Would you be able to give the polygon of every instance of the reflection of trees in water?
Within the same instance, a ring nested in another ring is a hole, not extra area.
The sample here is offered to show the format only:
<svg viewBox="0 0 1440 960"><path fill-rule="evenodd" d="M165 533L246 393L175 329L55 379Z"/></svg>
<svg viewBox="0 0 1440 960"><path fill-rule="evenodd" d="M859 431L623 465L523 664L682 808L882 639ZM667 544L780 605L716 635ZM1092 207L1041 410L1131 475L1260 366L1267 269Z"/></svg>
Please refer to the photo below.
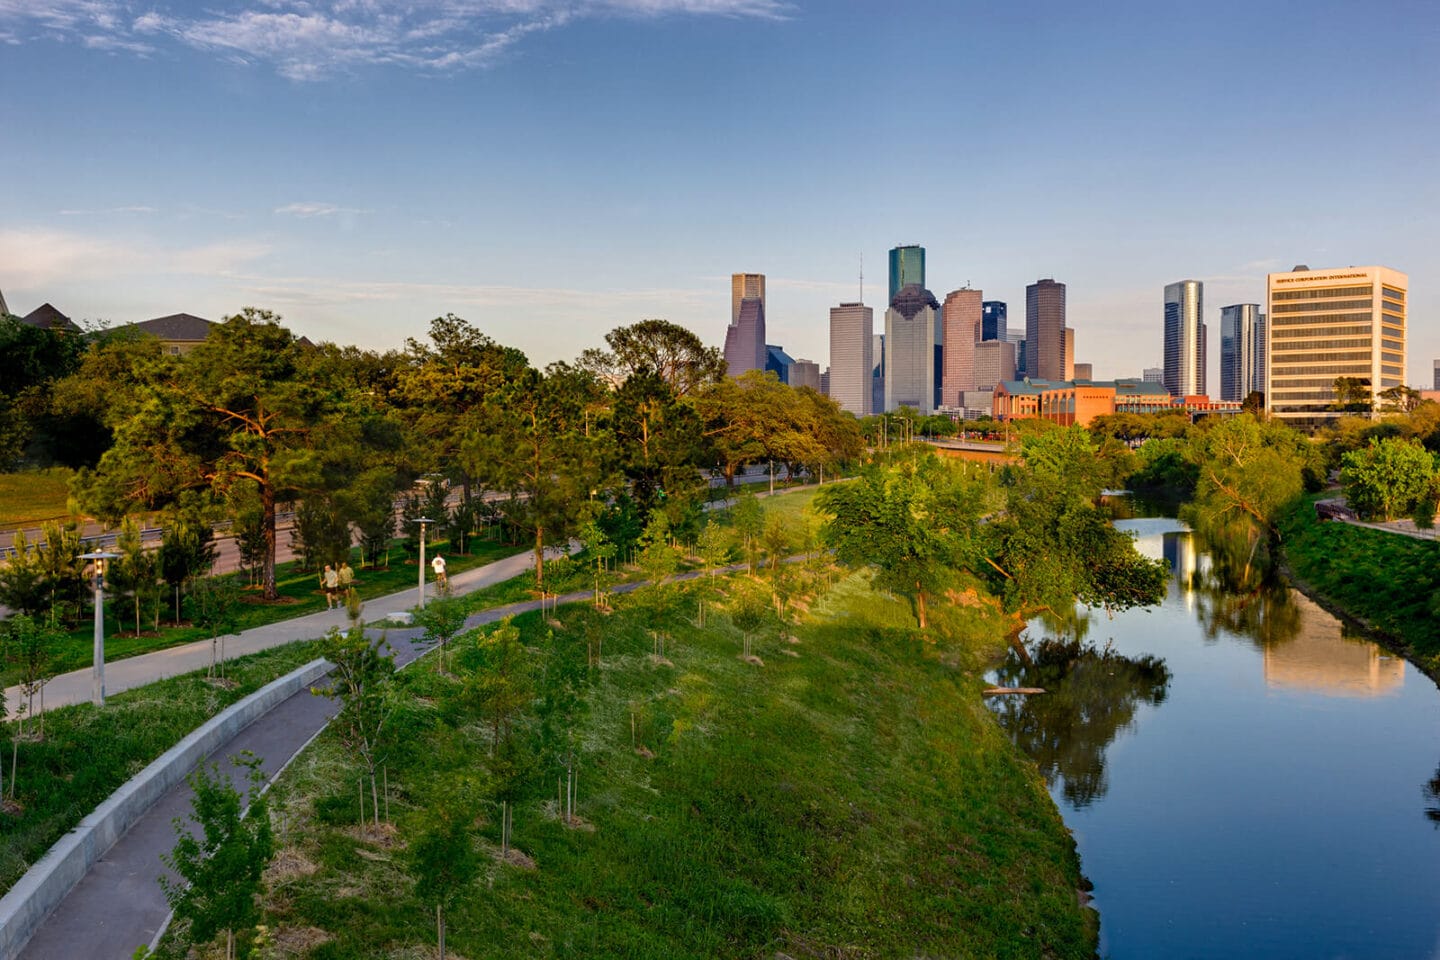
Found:
<svg viewBox="0 0 1440 960"><path fill-rule="evenodd" d="M1304 627L1302 610L1293 602L1291 590L1274 569L1267 554L1254 554L1249 543L1228 538L1212 539L1196 533L1195 550L1209 554L1210 562L1193 577L1191 582L1196 594L1199 619L1208 641L1215 641L1223 632L1246 637L1259 648L1273 647L1295 639Z"/></svg>
<svg viewBox="0 0 1440 960"><path fill-rule="evenodd" d="M1437 768L1436 774L1426 784L1423 789L1423 793L1429 803L1424 812L1426 817L1440 829L1440 768Z"/></svg>
<svg viewBox="0 0 1440 960"><path fill-rule="evenodd" d="M991 704L1012 741L1033 759L1050 787L1061 778L1063 796L1074 808L1082 808L1104 795L1108 787L1104 753L1119 732L1130 727L1140 704L1158 705L1165 700L1170 674L1162 659L1153 657L1131 658L1075 640L1044 640L1032 652L1033 665L1026 666L1013 654L998 671L998 682L1006 686L1037 686L1046 689L1046 695L997 697Z"/></svg>

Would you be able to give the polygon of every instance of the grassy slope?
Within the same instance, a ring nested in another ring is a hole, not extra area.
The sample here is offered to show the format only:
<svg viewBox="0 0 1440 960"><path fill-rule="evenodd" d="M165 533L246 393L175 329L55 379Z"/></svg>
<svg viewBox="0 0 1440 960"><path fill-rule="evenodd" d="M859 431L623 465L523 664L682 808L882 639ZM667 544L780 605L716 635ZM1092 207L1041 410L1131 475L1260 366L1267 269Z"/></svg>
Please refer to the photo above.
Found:
<svg viewBox="0 0 1440 960"><path fill-rule="evenodd" d="M1286 560L1297 579L1349 616L1363 622L1406 648L1433 676L1440 672L1440 612L1435 605L1440 594L1440 543L1336 522L1322 522L1315 517L1312 498L1306 498L1292 507L1280 521Z"/></svg>
<svg viewBox="0 0 1440 960"><path fill-rule="evenodd" d="M65 517L68 512L68 482L72 472L64 467L18 473L0 474L0 528L27 526L49 520Z"/></svg>
<svg viewBox="0 0 1440 960"><path fill-rule="evenodd" d="M465 957L736 957L811 956L1084 957L1093 954L1093 934L1073 892L1079 875L1072 843L1034 770L1005 740L978 699L980 660L1003 641L1003 625L974 609L945 609L937 618L952 638L932 646L917 640L908 609L851 578L824 596L791 645L774 622L754 642L764 667L741 662L740 635L715 612L703 630L689 622L705 583L674 590L664 610L639 598L612 615L570 607L551 636L533 615L520 620L542 686L569 671L583 678L581 708L570 732L580 760L580 815L593 829L568 829L555 816L555 748L543 742L535 722L526 727L540 758L532 791L515 811L515 843L539 864L533 872L487 860L485 876L451 912L450 946ZM413 899L400 848L454 781L485 776L487 729L458 704L459 681L437 676L428 662L405 674L407 746L392 759L388 773L399 842L360 836L353 826L322 824L315 811L350 808L358 772L328 733L292 767L276 798L289 842L269 896L267 922L284 936L313 927L333 938L308 956L318 958L409 956L415 946L433 941L433 912ZM499 840L494 807L474 806L487 848ZM585 669L586 637L605 636L605 666ZM656 630L669 636L666 664L650 657ZM640 742L653 760L631 747L631 716ZM748 589L741 580L721 581L722 589Z"/></svg>
<svg viewBox="0 0 1440 960"><path fill-rule="evenodd" d="M107 697L107 706L98 712L90 703L61 708L45 713L43 740L23 739L19 745L19 774L14 795L19 807L0 817L0 891L6 890L54 843L124 782L210 717L272 680L317 657L315 642L291 644L230 662L225 670L234 687L225 688L204 681L204 671L166 680ZM8 793L15 722L10 722L3 746ZM26 721L27 735L37 731L38 720Z"/></svg>

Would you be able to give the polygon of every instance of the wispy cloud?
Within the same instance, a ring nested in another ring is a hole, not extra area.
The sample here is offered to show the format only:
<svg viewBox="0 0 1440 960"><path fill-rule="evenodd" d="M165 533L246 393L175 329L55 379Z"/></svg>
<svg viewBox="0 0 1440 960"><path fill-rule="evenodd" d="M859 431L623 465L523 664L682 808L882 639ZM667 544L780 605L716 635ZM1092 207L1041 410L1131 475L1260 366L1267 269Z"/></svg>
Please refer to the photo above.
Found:
<svg viewBox="0 0 1440 960"><path fill-rule="evenodd" d="M62 216L101 216L123 214L152 214L157 212L157 208L143 205L130 205L96 209L63 209L57 212Z"/></svg>
<svg viewBox="0 0 1440 960"><path fill-rule="evenodd" d="M676 16L784 20L792 15L795 7L785 0L249 0L233 0L199 8L177 3L148 5L137 14L135 0L0 0L0 39L29 36L76 42L95 49L149 56L167 43L209 52L236 62L264 64L295 81L317 80L366 66L387 65L440 72L490 66L530 34L553 30L582 19L608 18L653 19Z"/></svg>
<svg viewBox="0 0 1440 960"><path fill-rule="evenodd" d="M148 273L160 276L189 275L226 276L269 253L269 245L248 239L180 246L134 237L118 240L59 230L35 229L0 229L0 262L6 265L6 282L17 288L39 289L59 285L79 285L91 280Z"/></svg>
<svg viewBox="0 0 1440 960"><path fill-rule="evenodd" d="M353 215L370 213L371 211L363 209L343 207L327 203L310 201L292 203L275 209L274 214L293 216L301 218L316 218L327 217L344 214Z"/></svg>

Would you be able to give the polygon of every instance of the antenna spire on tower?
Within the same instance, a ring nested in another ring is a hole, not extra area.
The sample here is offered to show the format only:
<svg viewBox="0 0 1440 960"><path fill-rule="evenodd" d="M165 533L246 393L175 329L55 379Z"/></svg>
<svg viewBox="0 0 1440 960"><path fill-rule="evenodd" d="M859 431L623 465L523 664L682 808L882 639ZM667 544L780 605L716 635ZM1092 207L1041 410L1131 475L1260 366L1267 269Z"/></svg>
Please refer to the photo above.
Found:
<svg viewBox="0 0 1440 960"><path fill-rule="evenodd" d="M859 302L863 304L864 295L863 291L864 283L863 260L863 250L860 255L859 289Z"/></svg>

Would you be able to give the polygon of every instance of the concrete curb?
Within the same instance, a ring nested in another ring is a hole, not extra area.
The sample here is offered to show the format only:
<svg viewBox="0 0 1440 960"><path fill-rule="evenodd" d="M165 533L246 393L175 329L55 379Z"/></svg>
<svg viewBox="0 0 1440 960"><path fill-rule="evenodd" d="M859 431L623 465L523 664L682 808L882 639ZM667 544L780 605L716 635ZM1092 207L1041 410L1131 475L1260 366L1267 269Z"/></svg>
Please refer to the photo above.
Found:
<svg viewBox="0 0 1440 960"><path fill-rule="evenodd" d="M267 712L324 676L332 667L325 659L317 659L274 681L236 703L197 728L119 788L59 841L0 899L0 960L13 960L51 912L119 838L166 792L182 780L199 762Z"/></svg>

